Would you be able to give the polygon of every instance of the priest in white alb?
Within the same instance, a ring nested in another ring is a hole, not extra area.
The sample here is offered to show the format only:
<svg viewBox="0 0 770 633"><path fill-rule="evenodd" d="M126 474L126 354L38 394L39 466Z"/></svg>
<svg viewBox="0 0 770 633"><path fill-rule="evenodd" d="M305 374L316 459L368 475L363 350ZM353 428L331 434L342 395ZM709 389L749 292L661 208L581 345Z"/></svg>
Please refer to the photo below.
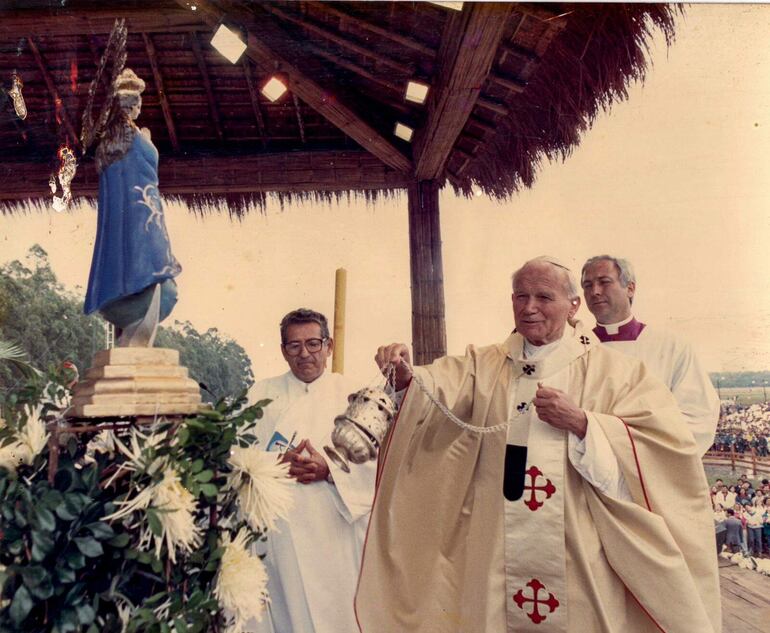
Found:
<svg viewBox="0 0 770 633"><path fill-rule="evenodd" d="M290 370L284 374L261 381L254 386L253 399L271 399L257 428L258 444L290 464L289 473L295 480L292 510L267 535L265 564L268 572L269 611L260 623L252 622L249 630L261 633L355 633L357 628L352 607L366 528L374 490L375 466L373 462L356 467L351 473L345 473L321 454L321 447L329 442L335 417L347 410L348 396L359 388L341 375L326 371L327 360L334 350L325 316L312 310L298 309L286 315L281 323L281 350Z"/></svg>
<svg viewBox="0 0 770 633"><path fill-rule="evenodd" d="M661 379L672 392L694 436L702 456L713 444L720 411L720 401L707 373L702 367L690 344L669 332L648 325L637 320L631 312L636 286L636 280L633 268L628 260L607 255L601 255L588 259L583 267L581 283L587 306L596 319L597 324L593 331L602 343L616 350L642 360L650 371Z"/></svg>
<svg viewBox="0 0 770 633"><path fill-rule="evenodd" d="M528 262L513 275L514 333L502 344L479 348L469 346L465 356L440 358L429 366L409 369L409 351L403 343L380 347L375 360L386 373L395 365L396 389L406 389L401 409L380 455L376 498L368 531L356 601L358 623L362 633L660 633L719 633L721 625L717 563L713 553L713 526L705 476L694 441L669 390L638 361L600 345L591 331L571 321L580 305L578 289L567 269L545 256Z"/></svg>

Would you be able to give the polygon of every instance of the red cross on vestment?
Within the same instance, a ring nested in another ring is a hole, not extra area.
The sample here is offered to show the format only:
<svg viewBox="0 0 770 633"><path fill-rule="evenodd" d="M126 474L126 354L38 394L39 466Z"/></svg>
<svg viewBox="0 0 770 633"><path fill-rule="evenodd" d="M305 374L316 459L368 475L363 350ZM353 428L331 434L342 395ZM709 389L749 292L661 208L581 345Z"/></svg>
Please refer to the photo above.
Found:
<svg viewBox="0 0 770 633"><path fill-rule="evenodd" d="M532 596L525 596L521 588L511 597L519 608L524 609L524 605L528 603L532 603L532 611L526 613L533 623L538 624L545 620L548 615L540 613L538 609L539 605L545 605L549 609L548 613L552 613L558 607L560 603L552 593L547 592L548 597L544 600L539 592L546 589L544 585L538 579L533 579L526 584L532 591Z"/></svg>
<svg viewBox="0 0 770 633"><path fill-rule="evenodd" d="M525 473L531 479L528 486L525 481L524 491L530 490L531 494L529 499L524 501L531 511L535 511L545 503L537 499L537 491L545 493L545 500L549 499L556 491L555 487L549 479L545 478L545 484L538 486L537 481L538 477L544 474L535 466L531 466Z"/></svg>

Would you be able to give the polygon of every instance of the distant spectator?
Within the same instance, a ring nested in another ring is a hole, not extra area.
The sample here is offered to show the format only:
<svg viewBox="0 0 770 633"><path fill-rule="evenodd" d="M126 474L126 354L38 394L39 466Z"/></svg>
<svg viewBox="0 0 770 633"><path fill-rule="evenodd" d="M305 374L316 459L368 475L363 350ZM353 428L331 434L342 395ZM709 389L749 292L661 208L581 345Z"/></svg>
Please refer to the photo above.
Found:
<svg viewBox="0 0 770 633"><path fill-rule="evenodd" d="M741 534L742 524L740 519L736 518L734 509L729 508L725 511L727 516L725 520L726 536L726 544L730 552L734 553L739 551L741 548Z"/></svg>

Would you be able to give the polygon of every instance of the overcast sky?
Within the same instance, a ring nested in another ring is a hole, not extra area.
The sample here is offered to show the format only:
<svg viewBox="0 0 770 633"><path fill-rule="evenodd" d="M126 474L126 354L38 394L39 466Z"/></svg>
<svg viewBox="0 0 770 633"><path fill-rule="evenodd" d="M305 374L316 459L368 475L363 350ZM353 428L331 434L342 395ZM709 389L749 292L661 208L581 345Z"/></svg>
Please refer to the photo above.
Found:
<svg viewBox="0 0 770 633"><path fill-rule="evenodd" d="M658 37L651 51L653 65L644 86L632 86L629 99L600 118L568 161L545 166L533 188L500 205L484 198L456 199L448 189L441 196L444 269L449 353L461 353L467 343L486 344L503 340L512 327L509 274L529 257L551 253L579 269L586 257L607 252L632 259L637 271L636 315L643 321L678 332L693 343L709 371L770 369L770 277L767 272L770 230L770 5L689 5L671 50ZM371 359L378 343L411 340L406 195L376 204L293 205L282 210L275 204L236 223L221 214L202 219L176 206L167 206L167 220L174 252L185 269L179 279L180 301L171 319L190 320L199 331L214 326L236 339L251 356L258 379L284 371L277 326L284 312L303 305L333 314L334 269L348 269L346 371L369 383L377 374ZM79 208L63 214L48 212L0 217L0 262L20 258L34 242L46 249L61 280L69 287L86 286L96 222L94 209ZM583 307L578 316L590 321L592 315Z"/></svg>

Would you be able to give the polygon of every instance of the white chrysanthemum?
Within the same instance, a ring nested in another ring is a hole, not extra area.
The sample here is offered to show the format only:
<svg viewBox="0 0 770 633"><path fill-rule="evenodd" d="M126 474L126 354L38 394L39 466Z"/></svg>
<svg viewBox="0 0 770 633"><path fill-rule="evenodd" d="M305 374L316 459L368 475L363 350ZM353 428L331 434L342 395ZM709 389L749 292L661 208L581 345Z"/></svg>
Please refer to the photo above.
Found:
<svg viewBox="0 0 770 633"><path fill-rule="evenodd" d="M264 605L268 598L266 587L267 581L267 574L263 564L259 557L251 554L247 545L248 532L243 527L232 541L228 532L223 533L221 545L225 548L214 588L214 594L220 605L232 619L228 630L233 633L241 633L248 620L252 618L261 621Z"/></svg>
<svg viewBox="0 0 770 633"><path fill-rule="evenodd" d="M240 509L248 523L254 530L261 531L274 528L276 519L286 517L293 502L293 489L294 481L288 477L289 464L277 462L275 453L267 452L256 447L243 448L235 446L231 451L229 462L233 469L228 484L230 488L237 490Z"/></svg>
<svg viewBox="0 0 770 633"><path fill-rule="evenodd" d="M0 465L13 472L21 464L31 465L35 458L45 446L48 440L48 433L44 422L35 417L30 417L17 433L15 441L5 446L0 447Z"/></svg>
<svg viewBox="0 0 770 633"><path fill-rule="evenodd" d="M109 456L113 456L117 450L115 434L110 430L105 430L100 432L92 439L87 443L84 459L85 463L93 463L95 460L95 455L99 453L107 454Z"/></svg>
<svg viewBox="0 0 770 633"><path fill-rule="evenodd" d="M102 520L109 521L118 519L140 510L146 511L149 507L156 510L161 527L161 534L157 535L152 532L148 521L144 524L140 539L140 547L147 547L153 540L156 556L160 556L162 544L166 543L169 558L173 564L176 560L176 552L190 553L200 544L202 536L200 527L195 523L196 499L181 483L178 475L173 468L169 468L163 473L163 478L140 491L133 498L115 503L122 508Z"/></svg>
<svg viewBox="0 0 770 633"><path fill-rule="evenodd" d="M130 443L128 447L113 434L114 445L126 458L126 462L123 463L115 474L116 477L122 468L138 472L145 472L151 476L166 467L167 459L157 457L150 460L146 454L147 449L154 448L167 441L167 431L158 433L151 431L145 434L137 429L131 429Z"/></svg>

